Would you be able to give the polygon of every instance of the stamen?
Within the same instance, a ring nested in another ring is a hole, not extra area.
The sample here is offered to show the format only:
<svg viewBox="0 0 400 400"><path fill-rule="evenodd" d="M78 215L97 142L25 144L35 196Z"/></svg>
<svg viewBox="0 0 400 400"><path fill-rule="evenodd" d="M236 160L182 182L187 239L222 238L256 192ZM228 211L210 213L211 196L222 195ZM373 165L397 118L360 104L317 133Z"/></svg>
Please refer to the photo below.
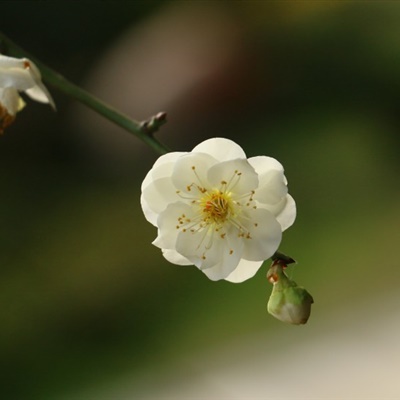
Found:
<svg viewBox="0 0 400 400"><path fill-rule="evenodd" d="M222 239L226 238L226 228L230 226L235 229L239 238L244 239L252 239L252 235L251 230L257 227L258 223L253 220L246 210L251 211L251 209L256 208L256 203L254 199L255 192L254 190L238 196L232 191L239 182L243 173L236 169L229 180L221 180L219 187L208 191L202 183L194 165L191 168L196 178L195 182L189 183L186 187L186 191L176 191L177 195L181 198L189 201L193 211L191 218L187 218L183 213L178 219L177 229L186 234L196 234L198 242L196 249L203 252L199 257L205 260L208 252L213 246L215 235ZM230 249L228 254L232 255L234 250Z"/></svg>
<svg viewBox="0 0 400 400"><path fill-rule="evenodd" d="M226 191L232 191L239 181L242 174L242 173L237 170L236 169L226 185Z"/></svg>
<svg viewBox="0 0 400 400"><path fill-rule="evenodd" d="M196 168L197 167L193 166L191 168L200 185L203 189L205 186L201 180L198 174L197 173ZM205 192L205 189L204 190Z"/></svg>
<svg viewBox="0 0 400 400"><path fill-rule="evenodd" d="M185 200L197 200L198 198L199 193L201 194L205 192L206 190L203 188L194 183L190 183L192 184L186 186L186 193L184 194L183 195L181 190L177 190L176 193L179 197ZM193 187L198 190L198 193L195 193L191 191ZM188 192L192 192L191 194Z"/></svg>

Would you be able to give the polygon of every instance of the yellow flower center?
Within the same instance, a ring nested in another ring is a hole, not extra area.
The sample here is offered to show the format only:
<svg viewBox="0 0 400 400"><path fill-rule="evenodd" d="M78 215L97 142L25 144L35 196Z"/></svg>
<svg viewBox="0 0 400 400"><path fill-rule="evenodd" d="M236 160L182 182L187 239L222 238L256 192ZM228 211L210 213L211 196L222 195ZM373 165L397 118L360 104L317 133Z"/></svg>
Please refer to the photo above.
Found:
<svg viewBox="0 0 400 400"><path fill-rule="evenodd" d="M202 210L203 220L206 224L215 224L220 225L224 223L232 214L233 210L231 197L229 193L223 192L217 190L210 193L206 192L205 196L200 199L200 206Z"/></svg>
<svg viewBox="0 0 400 400"><path fill-rule="evenodd" d="M244 227L239 217L245 208L257 208L253 199L255 192L254 190L240 195L234 194L233 190L241 178L242 173L236 169L229 180L221 180L219 188L207 189L203 184L197 174L196 169L193 165L191 168L197 179L198 183L192 182L186 186L186 191L184 194L178 189L176 193L182 198L189 201L196 209L195 214L190 218L184 214L178 215L176 229L186 232L197 233L204 230L204 233L210 235L210 245L206 246L207 248L211 247L213 236L213 232L217 232L223 240L226 235L226 224L236 227L238 236L243 238L250 239L252 238L251 234L248 229ZM258 222L254 221L254 226L258 226Z"/></svg>
<svg viewBox="0 0 400 400"><path fill-rule="evenodd" d="M184 213L177 216L176 229L183 233L194 234L199 234L198 239L198 248L204 250L199 255L201 259L206 260L207 256L207 251L212 247L216 237L224 240L228 234L235 234L240 238L247 240L252 240L251 228L242 222L249 220L249 215L241 215L248 210L257 208L254 198L255 190L246 193L242 193L235 191L239 182L242 177L242 172L237 170L233 171L231 178L227 180L221 180L219 187L210 189L205 185L197 174L195 166L191 168L195 176L195 180L187 185L185 191L177 190L176 193L183 199L189 202L192 206L193 215L189 216ZM258 221L254 220L252 223L255 229L258 225ZM234 254L233 248L228 251L230 255Z"/></svg>

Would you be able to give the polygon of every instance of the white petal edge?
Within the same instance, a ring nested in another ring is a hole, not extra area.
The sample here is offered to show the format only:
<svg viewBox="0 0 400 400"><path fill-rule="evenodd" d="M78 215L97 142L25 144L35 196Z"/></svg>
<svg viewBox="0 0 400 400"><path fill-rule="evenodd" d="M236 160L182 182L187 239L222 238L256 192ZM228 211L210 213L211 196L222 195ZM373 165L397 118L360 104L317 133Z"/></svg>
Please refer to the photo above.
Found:
<svg viewBox="0 0 400 400"><path fill-rule="evenodd" d="M234 159L239 158L246 158L246 155L243 149L236 143L231 140L225 138L221 138L212 138L204 141L198 145L193 148L192 152L199 153L205 153L211 155L219 161L225 161Z"/></svg>
<svg viewBox="0 0 400 400"><path fill-rule="evenodd" d="M176 251L172 249L162 249L162 253L165 259L170 262L174 264L184 266L189 265L193 265L191 262Z"/></svg>
<svg viewBox="0 0 400 400"><path fill-rule="evenodd" d="M248 159L248 161L259 175L264 175L262 174L267 173L271 170L277 170L282 171L284 170L282 164L274 158L266 156L256 156Z"/></svg>
<svg viewBox="0 0 400 400"><path fill-rule="evenodd" d="M142 192L140 200L143 212L147 220L154 225L157 226L157 219L160 213L166 209L169 204L174 203L181 200L177 194L175 189L169 177L165 177L151 182Z"/></svg>
<svg viewBox="0 0 400 400"><path fill-rule="evenodd" d="M26 61L27 62L31 63L28 59L24 58L16 58L7 56L0 54L0 68L6 68L4 69L13 68L23 68Z"/></svg>
<svg viewBox="0 0 400 400"><path fill-rule="evenodd" d="M228 281L234 283L239 283L249 279L253 277L257 272L263 263L265 261L248 261L242 259L235 270L224 279Z"/></svg>
<svg viewBox="0 0 400 400"><path fill-rule="evenodd" d="M171 175L174 164L175 161L181 156L189 153L185 152L171 152L163 155L158 158L150 170L146 175L142 183L141 188L142 192L147 185L155 179L160 178ZM162 166L165 168L158 168ZM168 167L167 164L171 164Z"/></svg>
<svg viewBox="0 0 400 400"><path fill-rule="evenodd" d="M56 107L54 101L52 97L45 86L41 83L38 83L37 86L30 88L25 91L28 96L32 99L39 102L44 103L49 103L54 110L56 110Z"/></svg>
<svg viewBox="0 0 400 400"><path fill-rule="evenodd" d="M279 222L281 226L283 231L290 227L294 222L296 218L297 213L296 204L292 196L288 194L287 193L286 199L286 203L283 209L276 217L277 221Z"/></svg>

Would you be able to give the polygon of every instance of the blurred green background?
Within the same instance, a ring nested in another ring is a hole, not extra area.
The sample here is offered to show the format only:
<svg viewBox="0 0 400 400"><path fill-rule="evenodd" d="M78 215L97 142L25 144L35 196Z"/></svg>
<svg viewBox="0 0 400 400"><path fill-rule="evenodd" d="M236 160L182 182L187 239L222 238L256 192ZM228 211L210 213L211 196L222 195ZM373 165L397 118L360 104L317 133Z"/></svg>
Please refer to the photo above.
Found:
<svg viewBox="0 0 400 400"><path fill-rule="evenodd" d="M315 301L309 323L301 328L284 325L267 314L266 304L271 287L265 278L265 267L252 279L241 284L210 281L194 267L177 267L164 261L158 249L150 245L157 231L143 218L139 203L141 181L158 156L132 136L53 90L58 111L31 101L0 139L0 333L1 397L7 399L176 399L201 398L205 399L400 398L400 387L396 379L400 356L397 334L400 328L399 262L396 250L399 244L400 210L399 200L400 4L393 2L335 2L189 1L75 2L3 1L1 30L37 58L136 119L144 119L164 109L168 114L168 122L156 136L173 149L189 150L202 140L220 135L238 141L249 156L266 154L281 160L298 208L297 222L284 234L281 250L299 261L290 274L313 294Z"/></svg>

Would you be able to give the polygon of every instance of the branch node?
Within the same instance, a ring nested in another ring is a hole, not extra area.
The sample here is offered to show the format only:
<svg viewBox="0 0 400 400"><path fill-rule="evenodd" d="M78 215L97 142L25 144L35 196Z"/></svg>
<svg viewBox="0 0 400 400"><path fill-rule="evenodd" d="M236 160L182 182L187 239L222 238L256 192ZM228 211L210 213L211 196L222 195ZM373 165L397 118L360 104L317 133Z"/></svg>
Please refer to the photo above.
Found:
<svg viewBox="0 0 400 400"><path fill-rule="evenodd" d="M159 113L140 123L140 127L143 132L149 136L153 136L153 135L163 124L167 122L167 113L165 112L159 112Z"/></svg>

